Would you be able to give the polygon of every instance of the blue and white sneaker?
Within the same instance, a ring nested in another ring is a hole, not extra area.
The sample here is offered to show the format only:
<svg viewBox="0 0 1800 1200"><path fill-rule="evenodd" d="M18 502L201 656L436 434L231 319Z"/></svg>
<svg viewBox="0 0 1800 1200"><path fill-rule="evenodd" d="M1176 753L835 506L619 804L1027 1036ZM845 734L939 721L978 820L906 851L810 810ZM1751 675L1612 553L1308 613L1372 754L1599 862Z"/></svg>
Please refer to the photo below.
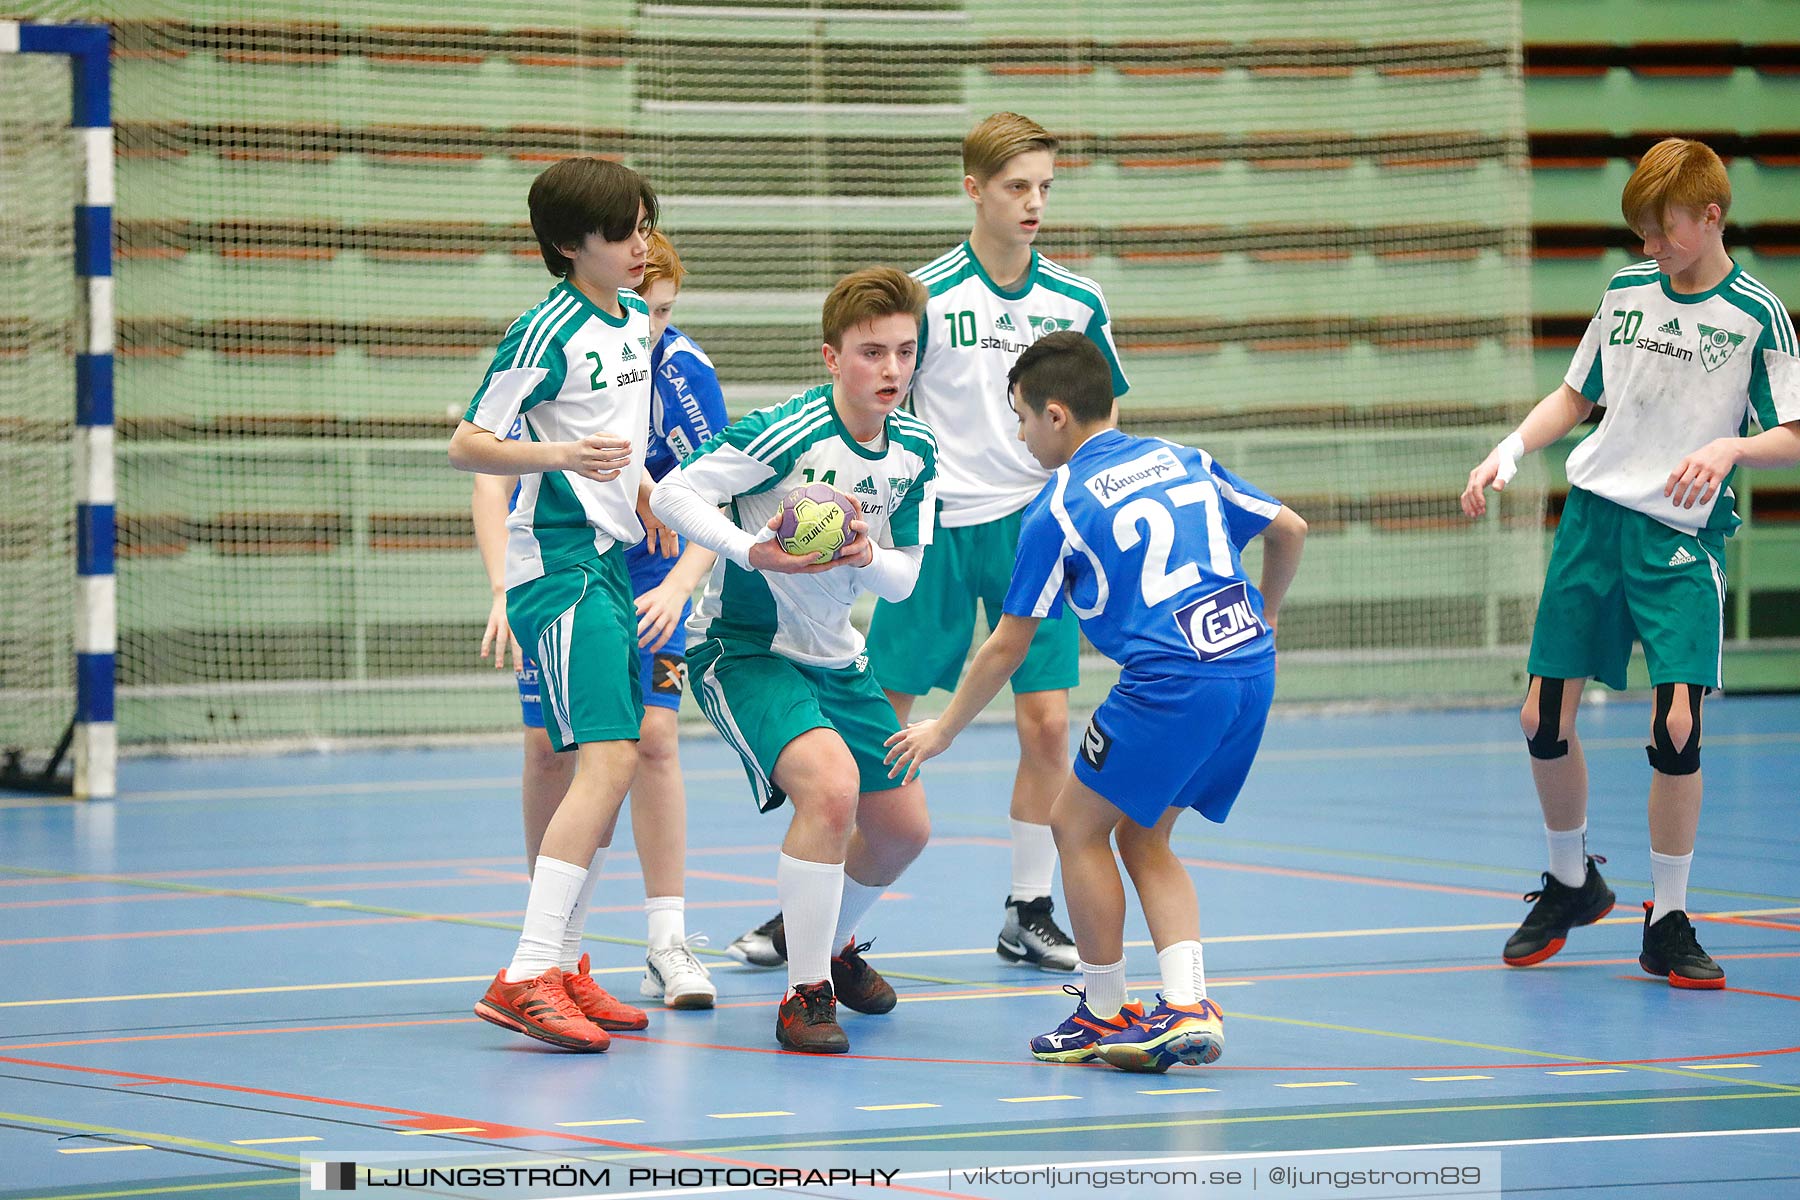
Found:
<svg viewBox="0 0 1800 1200"><path fill-rule="evenodd" d="M1092 1045L1093 1054L1116 1068L1133 1072L1162 1073L1178 1062L1190 1065L1210 1064L1221 1056L1224 1045L1221 1009L1210 1000L1201 1000L1194 1008L1169 1005L1159 994L1157 1007L1124 1029L1101 1038Z"/></svg>
<svg viewBox="0 0 1800 1200"><path fill-rule="evenodd" d="M1145 1015L1140 1001L1128 1001L1117 1015L1109 1018L1098 1017L1085 1005L1085 992L1071 985L1064 985L1062 990L1078 998L1078 1004L1073 1014L1054 1031L1032 1038L1029 1048L1036 1059L1049 1062L1072 1063L1091 1061L1097 1058L1093 1048L1102 1038L1124 1032Z"/></svg>

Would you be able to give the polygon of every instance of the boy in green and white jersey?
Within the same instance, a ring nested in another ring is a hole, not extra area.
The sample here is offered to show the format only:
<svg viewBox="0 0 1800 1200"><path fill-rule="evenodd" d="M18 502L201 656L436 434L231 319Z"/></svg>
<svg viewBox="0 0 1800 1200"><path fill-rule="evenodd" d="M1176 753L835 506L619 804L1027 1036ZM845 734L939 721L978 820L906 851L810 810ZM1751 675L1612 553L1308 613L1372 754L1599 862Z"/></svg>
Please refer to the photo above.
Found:
<svg viewBox="0 0 1800 1200"><path fill-rule="evenodd" d="M964 192L975 206L975 221L967 241L912 274L929 288L910 407L939 435L939 534L908 600L878 602L868 636L869 661L903 725L917 697L936 687L954 691L973 636L978 602L990 628L999 620L1017 548L1022 511L1049 477L1018 441L1006 380L1016 358L1039 337L1062 329L1082 332L1098 346L1110 367L1115 397L1129 386L1118 364L1107 307L1097 284L1044 258L1032 248L1053 179L1057 140L1033 120L1001 112L982 121L963 141ZM1069 774L1068 690L1078 682L1079 628L1073 620L1042 621L1024 662L1011 682L1021 754L1011 799L1011 885L996 949L1002 958L1060 972L1076 970L1076 947L1052 917L1051 889L1058 862L1049 811ZM734 940L727 953L753 965L779 965L781 915Z"/></svg>
<svg viewBox="0 0 1800 1200"><path fill-rule="evenodd" d="M1652 258L1615 274L1561 384L1470 474L1461 502L1470 517L1485 512L1484 488L1502 489L1524 453L1555 443L1600 404L1605 415L1568 458L1569 497L1557 532L1529 655L1530 686L1521 717L1545 824L1550 860L1533 908L1502 953L1508 965L1531 966L1560 951L1570 927L1594 923L1611 910L1615 898L1586 852L1587 773L1573 721L1587 677L1623 689L1633 640L1642 642L1656 698L1651 731L1649 820L1654 901L1646 903L1640 965L1678 988L1724 988L1724 972L1700 946L1684 909L1701 803L1700 746L1702 697L1721 684L1724 598L1724 540L1738 524L1729 482L1735 466L1772 467L1800 463L1800 365L1792 322L1775 295L1733 262L1722 243L1731 187L1717 154L1699 142L1667 138L1648 151L1623 191L1621 212ZM1753 420L1764 432L1746 437Z"/></svg>
<svg viewBox="0 0 1800 1200"><path fill-rule="evenodd" d="M870 629L870 661L904 725L917 697L935 688L956 689L981 603L990 631L999 620L1017 549L1022 512L1049 477L1021 443L1008 397L1007 375L1021 353L1041 336L1064 329L1083 333L1099 348L1110 369L1115 398L1129 387L1118 361L1107 305L1097 284L1050 261L1033 248L1053 181L1057 141L1037 123L1017 114L1000 112L984 120L964 138L962 189L976 210L968 240L914 273L930 292L910 406L941 438L940 538L927 558L918 586L905 602L878 604ZM1074 620L1043 621L1023 663L1012 679L1020 754L1010 805L1011 881L995 951L1004 959L1058 972L1075 970L1075 947L1052 916L1051 887L1058 863L1049 812L1069 773L1068 690L1078 682L1079 629Z"/></svg>
<svg viewBox="0 0 1800 1200"><path fill-rule="evenodd" d="M643 1028L645 1014L612 998L592 980L580 949L586 905L636 764L636 742L642 717L635 611L624 551L645 536L636 511L648 433L651 390L648 308L632 289L644 274L647 242L658 212L655 194L636 172L596 158L576 158L557 163L535 179L528 197L532 223L546 268L562 280L543 302L515 320L451 441L450 460L460 469L520 478L519 495L507 520L507 620L514 635L540 664L540 689L547 730L556 751L576 750L577 770L541 837L520 941L510 964L495 979L474 1011L491 1022L568 1049L600 1051L609 1045L608 1029ZM524 422L521 438L508 440L516 419Z"/></svg>
<svg viewBox="0 0 1800 1200"><path fill-rule="evenodd" d="M681 534L721 555L689 623L689 676L703 712L740 755L762 812L792 800L794 812L776 872L785 925L789 989L778 1011L777 1041L789 1050L844 1053L849 1042L836 1020L836 1001L862 1013L885 1013L897 1002L894 991L864 959L854 935L863 916L922 849L930 832L922 788L887 778L885 741L900 725L871 673L862 638L850 622L851 604L864 590L893 601L910 593L933 533L937 446L927 425L899 409L911 375L924 288L900 270L876 267L840 279L825 302L823 356L833 381L748 415L709 441L658 483L650 501L655 515ZM807 484L829 484L861 510L850 540L832 562L786 553L774 537L786 495Z"/></svg>

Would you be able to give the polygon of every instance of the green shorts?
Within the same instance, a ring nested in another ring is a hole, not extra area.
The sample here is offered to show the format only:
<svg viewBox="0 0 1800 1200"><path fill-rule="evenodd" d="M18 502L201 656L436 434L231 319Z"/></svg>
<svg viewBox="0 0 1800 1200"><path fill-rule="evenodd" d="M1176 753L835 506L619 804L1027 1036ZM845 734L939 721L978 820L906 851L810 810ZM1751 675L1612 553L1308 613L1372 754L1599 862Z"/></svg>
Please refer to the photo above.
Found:
<svg viewBox="0 0 1800 1200"><path fill-rule="evenodd" d="M760 811L766 812L780 806L786 797L772 780L778 758L788 743L816 727L835 729L850 750L859 768L859 792L895 789L901 781L888 778L886 739L899 729L897 717L863 660L844 668L814 667L742 642L708 639L688 651L689 679L704 715L741 757Z"/></svg>
<svg viewBox="0 0 1800 1200"><path fill-rule="evenodd" d="M985 523L937 530L933 543L925 549L917 585L906 601L877 603L868 634L868 653L883 689L919 697L936 688L955 690L974 635L977 600L982 606L990 633L998 623L1015 562L1023 512ZM1010 683L1015 694L1073 688L1079 681L1079 624L1066 612L1059 619L1040 621L1026 656Z"/></svg>
<svg viewBox="0 0 1800 1200"><path fill-rule="evenodd" d="M1652 684L1681 683L1717 688L1721 682L1725 584L1723 535L1713 533L1688 534L1581 489L1571 489L1557 532L1537 615L1528 663L1529 673L1547 678L1595 678L1618 690L1625 687L1633 638L1642 642Z"/></svg>
<svg viewBox="0 0 1800 1200"><path fill-rule="evenodd" d="M580 743L638 739L643 712L635 606L623 552L615 549L597 558L581 562L507 590L507 618L517 641L539 665L539 689L545 726L555 750L562 751Z"/></svg>

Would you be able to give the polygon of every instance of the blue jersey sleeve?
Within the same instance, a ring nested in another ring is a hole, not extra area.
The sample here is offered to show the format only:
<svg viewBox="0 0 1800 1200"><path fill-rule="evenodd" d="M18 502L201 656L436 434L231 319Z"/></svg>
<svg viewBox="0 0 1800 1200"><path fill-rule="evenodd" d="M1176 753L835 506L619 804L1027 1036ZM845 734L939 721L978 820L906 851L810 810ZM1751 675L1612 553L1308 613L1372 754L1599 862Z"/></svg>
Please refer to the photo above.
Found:
<svg viewBox="0 0 1800 1200"><path fill-rule="evenodd" d="M651 439L645 467L658 480L729 424L716 371L708 358L693 341L671 327L658 347L662 352L653 372L654 398L651 413Z"/></svg>
<svg viewBox="0 0 1800 1200"><path fill-rule="evenodd" d="M1025 617L1057 620L1062 614L1066 567L1065 558L1069 550L1064 534L1051 509L1051 494L1058 481L1053 477L1036 499L1024 510L1013 576L1003 604L1003 613Z"/></svg>
<svg viewBox="0 0 1800 1200"><path fill-rule="evenodd" d="M1280 501L1233 474L1204 452L1184 447L1187 453L1198 457L1202 466L1212 478L1219 492L1223 516L1231 543L1240 551L1272 521L1282 506Z"/></svg>

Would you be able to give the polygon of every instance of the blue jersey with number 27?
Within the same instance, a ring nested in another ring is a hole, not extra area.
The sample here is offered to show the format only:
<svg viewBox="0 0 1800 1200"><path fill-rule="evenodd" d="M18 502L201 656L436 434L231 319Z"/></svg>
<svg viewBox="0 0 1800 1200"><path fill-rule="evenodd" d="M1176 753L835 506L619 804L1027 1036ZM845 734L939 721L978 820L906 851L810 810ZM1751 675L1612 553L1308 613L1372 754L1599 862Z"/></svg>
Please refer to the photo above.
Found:
<svg viewBox="0 0 1800 1200"><path fill-rule="evenodd" d="M1277 515L1281 503L1223 469L1204 451L1162 439L1133 437L1111 428L1087 440L1024 511L1016 564L1003 611L1034 618L1055 617L1066 603L1095 647L1126 669L1204 675L1252 675L1268 670L1274 658L1274 638L1262 620L1263 597L1243 573L1240 550Z"/></svg>

